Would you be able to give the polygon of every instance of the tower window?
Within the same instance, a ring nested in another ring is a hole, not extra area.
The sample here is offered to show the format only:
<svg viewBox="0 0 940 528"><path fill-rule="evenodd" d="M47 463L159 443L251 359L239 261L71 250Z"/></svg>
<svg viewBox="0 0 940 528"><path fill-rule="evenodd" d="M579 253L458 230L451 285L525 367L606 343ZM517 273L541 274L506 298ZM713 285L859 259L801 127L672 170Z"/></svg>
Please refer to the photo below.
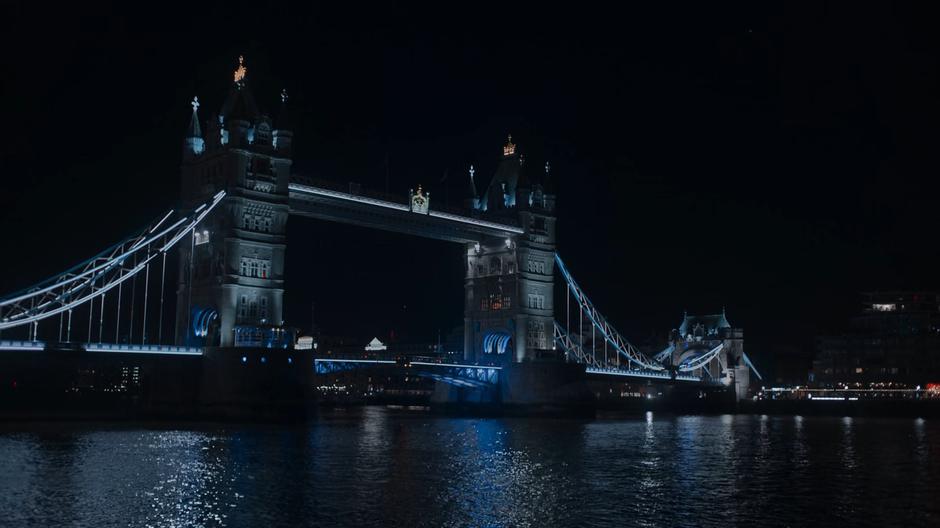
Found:
<svg viewBox="0 0 940 528"><path fill-rule="evenodd" d="M545 309L545 296L540 294L528 294L528 307L532 309Z"/></svg>
<svg viewBox="0 0 940 528"><path fill-rule="evenodd" d="M247 295L241 295L239 305L239 317L244 318L248 316L248 299Z"/></svg>
<svg viewBox="0 0 940 528"><path fill-rule="evenodd" d="M260 278L266 279L270 277L271 263L269 259L261 259L249 257L241 257L240 272L241 276Z"/></svg>
<svg viewBox="0 0 940 528"><path fill-rule="evenodd" d="M545 274L545 264L542 260L528 259L527 264L527 268L528 272L533 273Z"/></svg>

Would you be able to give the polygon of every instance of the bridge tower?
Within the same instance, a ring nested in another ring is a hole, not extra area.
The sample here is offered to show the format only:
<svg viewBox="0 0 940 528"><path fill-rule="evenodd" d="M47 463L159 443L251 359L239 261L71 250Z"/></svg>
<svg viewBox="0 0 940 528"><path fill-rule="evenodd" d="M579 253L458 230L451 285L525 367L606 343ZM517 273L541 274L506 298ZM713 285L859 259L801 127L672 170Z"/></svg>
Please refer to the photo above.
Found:
<svg viewBox="0 0 940 528"><path fill-rule="evenodd" d="M715 358L694 371L694 375L721 382L727 386L733 386L737 400L749 397L750 381L750 372L743 346L743 329L734 327L729 322L723 309L721 314L703 315L691 315L685 314L679 328L672 331L671 339L672 353L663 359L666 365L676 367L704 355L720 346Z"/></svg>
<svg viewBox="0 0 940 528"><path fill-rule="evenodd" d="M505 146L495 174L482 197L477 196L471 167L471 206L481 218L510 223L517 223L525 230L522 235L504 239L488 239L466 245L467 262L465 289L464 355L466 361L494 364L517 363L561 357L553 351L554 291L553 275L555 244L555 196L549 187L550 166L546 163L541 182L534 182L528 175L532 172L510 136Z"/></svg>
<svg viewBox="0 0 940 528"><path fill-rule="evenodd" d="M247 68L241 56L221 112L207 119L204 135L199 119L199 101L194 98L191 122L184 140L181 173L182 202L195 205L223 188L228 193L216 210L200 227L181 251L179 285L177 292L176 338L178 343L214 346L282 346L288 337L282 327L284 261L288 212L288 188L291 166L291 127L288 121L286 92L281 93L279 113L276 120L259 110L247 81Z"/></svg>

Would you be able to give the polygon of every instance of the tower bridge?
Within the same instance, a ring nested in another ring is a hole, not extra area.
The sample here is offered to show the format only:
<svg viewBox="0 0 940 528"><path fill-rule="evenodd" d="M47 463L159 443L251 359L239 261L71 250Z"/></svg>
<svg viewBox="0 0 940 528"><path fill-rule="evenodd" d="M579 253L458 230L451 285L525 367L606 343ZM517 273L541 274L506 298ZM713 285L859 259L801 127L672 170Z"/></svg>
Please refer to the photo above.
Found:
<svg viewBox="0 0 940 528"><path fill-rule="evenodd" d="M498 401L537 402L571 391L583 378L646 380L732 387L739 398L746 395L750 371L756 372L743 350L743 335L724 318L686 318L663 351L649 356L630 343L592 303L556 250L555 196L548 162L539 167L527 161L509 135L491 182L478 192L474 168L469 170L469 191L463 209L441 208L419 184L404 197L376 193L358 186L292 175L293 138L287 93L281 92L276 119L259 110L248 83L247 68L241 58L220 111L202 121L199 99L194 97L189 125L184 136L180 177L182 206L157 219L149 228L63 273L0 301L0 350L30 351L51 347L77 348L88 353L185 354L213 355L215 364L234 369L249 358L233 349L292 349L296 338L284 322L286 226L291 214L458 243L464 247L464 353L459 363L411 362L407 367L439 381L439 397L445 401L467 399L469 391L498 393ZM316 358L315 371L382 365L389 361ZM179 257L174 311L166 282L167 254ZM563 305L555 305L554 277L563 279L566 293ZM164 319L174 322L175 332L164 332ZM11 331L23 332L22 339L7 338ZM53 334L47 347L40 335Z"/></svg>

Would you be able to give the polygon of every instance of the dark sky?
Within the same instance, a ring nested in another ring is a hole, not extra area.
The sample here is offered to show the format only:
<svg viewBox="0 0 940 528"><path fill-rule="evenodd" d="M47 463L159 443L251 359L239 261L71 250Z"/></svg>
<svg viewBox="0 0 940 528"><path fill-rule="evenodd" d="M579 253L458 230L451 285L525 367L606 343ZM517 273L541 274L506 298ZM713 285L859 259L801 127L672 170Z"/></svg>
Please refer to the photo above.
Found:
<svg viewBox="0 0 940 528"><path fill-rule="evenodd" d="M0 292L9 292L76 263L142 226L177 201L180 144L194 94L213 112L221 105L237 55L245 54L252 88L262 108L274 110L280 88L287 87L295 117L295 173L383 188L389 159L389 190L402 193L419 183L453 205L465 197L467 164L474 163L486 180L492 173L507 131L533 163L551 160L558 188L559 251L595 303L627 335L639 343L678 324L683 312L718 312L724 305L733 324L746 328L748 352L767 361L775 344L792 344L809 349L813 334L835 328L859 308L857 292L872 289L940 289L938 242L938 38L933 17L901 7L844 5L764 6L760 3L636 6L612 10L584 5L441 3L421 8L389 1L370 7L342 2L237 6L232 1L173 7L164 3L55 6L30 2L3 5L2 87L5 112L0 148L2 162ZM317 303L318 321L328 334L387 334L391 329L411 340L428 338L461 322L462 268L459 246L295 218L289 224L287 322L306 328L311 300Z"/></svg>

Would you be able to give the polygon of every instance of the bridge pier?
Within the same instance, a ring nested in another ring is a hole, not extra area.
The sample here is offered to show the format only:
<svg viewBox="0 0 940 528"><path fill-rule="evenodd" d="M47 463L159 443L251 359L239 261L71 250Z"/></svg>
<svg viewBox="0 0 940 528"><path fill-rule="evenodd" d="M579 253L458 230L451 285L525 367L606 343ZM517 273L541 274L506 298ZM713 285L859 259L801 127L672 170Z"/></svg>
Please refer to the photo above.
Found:
<svg viewBox="0 0 940 528"><path fill-rule="evenodd" d="M458 412L509 415L585 415L594 413L596 400L587 383L584 364L553 362L525 362L506 365L500 372L498 385L490 388L477 388L461 387L441 382L437 383L431 399L432 408L445 412Z"/></svg>
<svg viewBox="0 0 940 528"><path fill-rule="evenodd" d="M311 379L313 364L311 356L292 349L246 348L208 348L203 357L201 380L199 387L198 408L201 415L222 419L278 420L294 421L304 420L307 416L307 409L313 397Z"/></svg>

